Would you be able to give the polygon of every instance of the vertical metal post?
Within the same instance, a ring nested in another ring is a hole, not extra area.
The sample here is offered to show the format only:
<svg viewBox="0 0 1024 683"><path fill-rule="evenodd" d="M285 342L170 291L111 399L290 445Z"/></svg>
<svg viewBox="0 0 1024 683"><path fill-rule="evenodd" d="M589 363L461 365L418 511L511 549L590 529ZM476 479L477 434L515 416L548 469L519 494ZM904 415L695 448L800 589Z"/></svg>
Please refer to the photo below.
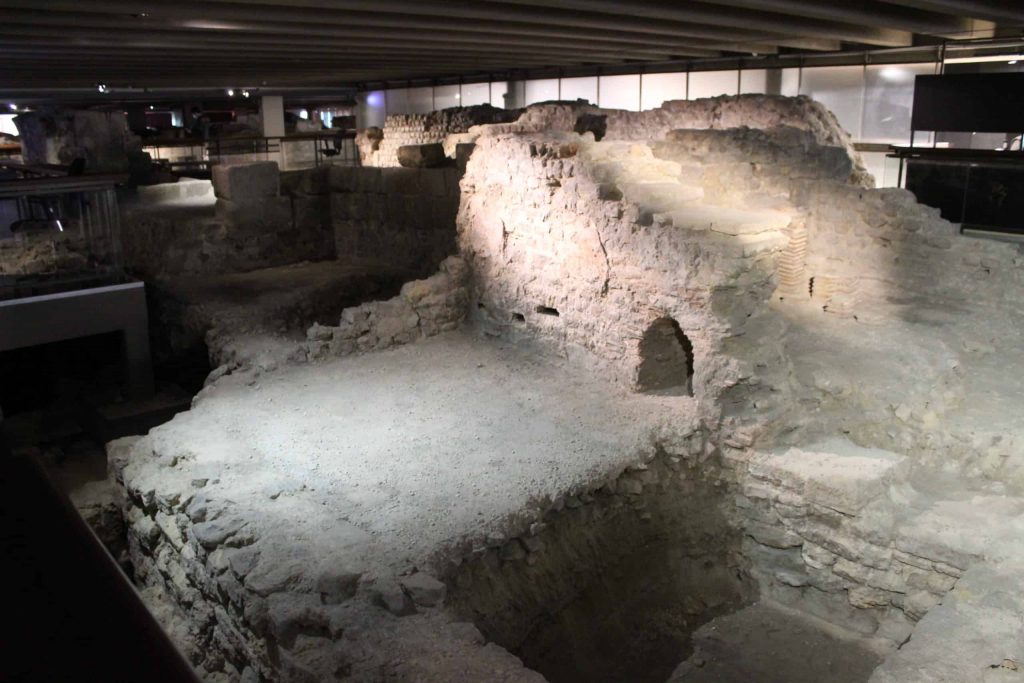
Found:
<svg viewBox="0 0 1024 683"><path fill-rule="evenodd" d="M967 164L967 167L964 185L960 221L960 231L962 234L966 216L966 210L968 199L968 192L970 180L972 164Z"/></svg>

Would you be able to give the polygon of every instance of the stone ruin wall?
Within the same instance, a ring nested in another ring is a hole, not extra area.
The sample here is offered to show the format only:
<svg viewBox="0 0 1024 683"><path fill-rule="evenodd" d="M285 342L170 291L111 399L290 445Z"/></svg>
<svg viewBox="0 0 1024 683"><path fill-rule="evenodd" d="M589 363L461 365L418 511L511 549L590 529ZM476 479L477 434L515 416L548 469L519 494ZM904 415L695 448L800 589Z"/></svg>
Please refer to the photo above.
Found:
<svg viewBox="0 0 1024 683"><path fill-rule="evenodd" d="M521 110L503 110L486 104L468 107L457 107L424 114L399 114L386 116L382 137L375 149L372 145L365 149L363 165L370 166L390 167L399 166L397 155L398 148L406 145L445 144L448 156L454 156L454 141L448 142L451 136L458 137L467 133L472 126L476 125L512 121L518 116Z"/></svg>
<svg viewBox="0 0 1024 683"><path fill-rule="evenodd" d="M428 114L393 115L386 117L383 131L373 128L374 136L362 136L362 157L364 166L398 166L397 151L399 146L436 143L444 144L447 156L454 157L456 143L474 141L483 129L475 126L486 126L488 135L508 133L582 132L593 129L596 139L650 141L663 139L669 131L684 129L721 130L744 128L765 129L791 126L809 132L820 145L843 147L853 162L852 182L868 187L875 183L852 146L852 139L827 108L806 96L790 97L767 95L738 95L665 102L658 108L638 112L599 108L582 101L533 104L522 110L501 110L488 105L450 109Z"/></svg>
<svg viewBox="0 0 1024 683"><path fill-rule="evenodd" d="M430 169L412 168L369 168L334 166L329 169L324 190L330 194L330 212L337 255L375 259L409 270L412 275L422 277L434 273L443 259L455 252L454 220L458 209L460 172L454 167Z"/></svg>
<svg viewBox="0 0 1024 683"><path fill-rule="evenodd" d="M628 385L635 384L642 333L654 320L673 317L693 343L695 359L694 393L708 438L733 471L724 475L738 491L736 523L747 530L744 552L767 595L866 636L901 642L917 622L952 587L974 558L874 528L872 520L892 514L882 484L876 504L835 512L831 503L793 488L801 473L774 470L763 462L782 428L804 422L794 414L806 389L793 381L784 340L789 324L777 307L809 302L829 313L877 321L897 319L906 305L982 306L996 315L1022 313L1009 293L1020 290L1022 256L1017 246L959 238L956 228L902 190L872 190L858 183L857 160L844 145L821 145L812 125L759 130L678 130L651 144L593 143L573 135L523 134L499 126L481 132L463 180L458 242L471 270L470 316L489 333L529 343ZM641 168L650 184L664 183L672 175L684 185L701 188L700 203L729 207L765 207L789 217L789 221L751 231L686 224L686 207L660 205L642 188L619 181L636 180ZM840 428L824 415L811 433ZM896 428L890 413L882 430ZM834 455L826 450L815 455L824 461Z"/></svg>
<svg viewBox="0 0 1024 683"><path fill-rule="evenodd" d="M777 451L780 442L770 423L793 424L792 408L805 391L786 354L787 305L825 308L822 313L882 320L899 314L902 299L940 305L965 302L1020 315L1012 296L1021 284L1021 252L1016 246L957 238L954 227L902 190L867 190L854 153L817 109L795 101L809 121L719 131L712 120L701 130L667 130L646 143L625 113L608 118L604 143L564 131L522 131L501 124L475 130L476 146L463 178L457 222L460 257L448 258L437 275L407 285L398 298L347 309L337 327L313 326L308 335L310 358L387 348L457 326L466 314L484 334L517 341L628 386L636 386L644 335L654 322L671 317L691 340L694 354L693 397L673 397L686 428L659 437L665 463L622 473L595 489L568 492L555 515L578 515L578 503L609 492L631 507L646 487L667 487L680 460L700 464L727 494L725 513L744 535L738 558L769 597L865 636L901 644L919 620L951 589L978 555L930 543L925 532L896 531L891 520L901 503L890 492L910 467L909 460L857 450L878 468L869 484L853 497L829 488L830 478L809 479L799 465L805 455L827 464L845 445ZM244 549L244 533L227 518L196 531L206 518L201 505L157 497L140 481L129 485L132 550L153 581L193 614L188 620L210 646L206 670L225 670L225 655L238 676L247 661L264 676L274 669L299 679L322 643L294 640L296 626L316 610L321 630L335 638L328 610L276 603L271 591L253 596L239 585L260 585ZM321 180L354 221L365 182L373 195L388 171L363 170ZM522 533L492 551L527 557L538 547L533 533ZM265 643L292 643L273 664ZM575 125L576 112L553 106L551 116ZM525 114L542 120L542 109ZM673 115L688 121L684 107Z"/></svg>
<svg viewBox="0 0 1024 683"><path fill-rule="evenodd" d="M716 283L732 278L742 282L751 302L740 296L718 305L744 308L769 296L771 269L763 254L744 253L716 235L706 234L691 240L670 226L653 224L650 216L595 177L585 156L587 143L550 141L524 136L512 138L480 138L464 177L459 222L460 249L472 269L474 301L470 308L474 319L513 339L537 341L559 355L573 357L628 386L635 385L639 361L638 344L645 330L656 320L667 317L676 320L693 343L696 368L694 391L697 398L736 381L736 367L714 362L717 338L724 335L730 323L713 313Z"/></svg>
<svg viewBox="0 0 1024 683"><path fill-rule="evenodd" d="M349 258L370 259L410 271L410 277L431 275L443 259L454 252L454 220L458 205L458 172L454 167L441 169L369 168L334 166L278 174L274 162L241 165L247 168L263 168L272 177L262 186L232 197L210 197L213 190L209 182L184 180L177 183L140 188L123 196L122 229L126 263L130 270L148 278L160 278L240 272L301 262ZM181 203L199 202L191 209Z"/></svg>
<svg viewBox="0 0 1024 683"><path fill-rule="evenodd" d="M261 162L237 167L262 170L251 172L266 175L268 179L260 186L228 196L211 197L213 189L208 182L183 180L177 183L140 188L133 194L125 193L122 204L122 235L126 268L150 280L184 276L240 272L304 261L331 259L335 256L327 195L316 193L316 187L308 182L280 182L276 162Z"/></svg>

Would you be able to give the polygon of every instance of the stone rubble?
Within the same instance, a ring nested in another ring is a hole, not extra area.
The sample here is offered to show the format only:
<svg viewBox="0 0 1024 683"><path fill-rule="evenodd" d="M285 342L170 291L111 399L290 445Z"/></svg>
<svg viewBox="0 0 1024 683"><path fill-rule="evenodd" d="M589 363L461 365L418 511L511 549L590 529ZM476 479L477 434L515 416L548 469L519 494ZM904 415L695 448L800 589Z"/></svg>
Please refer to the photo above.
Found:
<svg viewBox="0 0 1024 683"><path fill-rule="evenodd" d="M425 279L408 282L403 286L399 296L389 300L366 303L356 307L343 309L338 327L313 324L307 332L309 356L319 358L384 349L456 329L465 317L467 302L467 268L462 259L452 256L441 262L440 272Z"/></svg>

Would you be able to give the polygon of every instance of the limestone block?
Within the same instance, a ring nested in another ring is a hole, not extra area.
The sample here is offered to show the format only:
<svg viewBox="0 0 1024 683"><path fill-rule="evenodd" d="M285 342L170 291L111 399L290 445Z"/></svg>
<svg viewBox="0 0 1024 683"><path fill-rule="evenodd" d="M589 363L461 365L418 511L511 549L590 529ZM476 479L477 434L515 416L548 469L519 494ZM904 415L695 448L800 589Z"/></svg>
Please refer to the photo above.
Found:
<svg viewBox="0 0 1024 683"><path fill-rule="evenodd" d="M331 192L353 192L356 188L358 174L365 169L348 166L334 165L329 168L328 175L328 187Z"/></svg>
<svg viewBox="0 0 1024 683"><path fill-rule="evenodd" d="M322 166L305 170L282 173L281 178L282 189L297 193L314 195L325 194L330 191L330 171L335 167L331 166Z"/></svg>
<svg viewBox="0 0 1024 683"><path fill-rule="evenodd" d="M422 178L424 192L436 197L442 197L448 194L447 182L448 168L438 168L436 169L424 170Z"/></svg>
<svg viewBox="0 0 1024 683"><path fill-rule="evenodd" d="M444 600L446 593L446 585L426 573L419 572L414 574L400 578L399 583L416 604L429 607L437 605Z"/></svg>
<svg viewBox="0 0 1024 683"><path fill-rule="evenodd" d="M374 591L374 602L394 615L399 617L412 615L416 613L416 608L409 596L405 593L397 583L389 582L382 582Z"/></svg>
<svg viewBox="0 0 1024 683"><path fill-rule="evenodd" d="M418 194L421 190L421 179L422 173L419 169L396 167L381 169L380 172L383 192L387 194Z"/></svg>
<svg viewBox="0 0 1024 683"><path fill-rule="evenodd" d="M250 233L265 232L292 227L291 202L287 197L272 196L252 199L247 201L237 201L226 199L218 199L215 207L217 215L224 223L229 233L238 227Z"/></svg>
<svg viewBox="0 0 1024 683"><path fill-rule="evenodd" d="M848 514L855 514L869 502L882 495L894 479L905 474L910 464L903 456L883 450L863 448L841 439L833 439L805 449L792 448L784 453L758 454L751 459L750 472L755 477L776 482L801 494L810 502Z"/></svg>
<svg viewBox="0 0 1024 683"><path fill-rule="evenodd" d="M333 562L327 562L319 570L316 580L316 588L319 593L324 604L338 604L351 598L356 592L362 572L349 566L339 565Z"/></svg>
<svg viewBox="0 0 1024 683"><path fill-rule="evenodd" d="M239 203L248 203L262 199L278 197L280 189L280 173L277 163L272 161L233 164L217 164L212 167L212 180L215 193L218 198L230 200Z"/></svg>
<svg viewBox="0 0 1024 683"><path fill-rule="evenodd" d="M268 614L271 631L277 640L288 648L300 633L322 631L328 629L328 618L321 606L319 596L307 594L287 593L277 593L269 597L268 604Z"/></svg>
<svg viewBox="0 0 1024 683"><path fill-rule="evenodd" d="M397 153L398 162L402 167L415 168L435 168L448 163L442 144L435 144L405 145L399 147Z"/></svg>

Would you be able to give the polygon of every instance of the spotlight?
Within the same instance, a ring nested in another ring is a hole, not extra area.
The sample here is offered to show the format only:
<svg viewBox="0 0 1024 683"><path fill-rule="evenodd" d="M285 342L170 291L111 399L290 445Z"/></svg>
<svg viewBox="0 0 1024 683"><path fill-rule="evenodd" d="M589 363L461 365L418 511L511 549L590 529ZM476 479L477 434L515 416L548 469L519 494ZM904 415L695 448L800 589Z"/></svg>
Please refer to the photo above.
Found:
<svg viewBox="0 0 1024 683"><path fill-rule="evenodd" d="M230 97L234 97L235 93L234 89L230 88L226 89L226 94Z"/></svg>
<svg viewBox="0 0 1024 683"><path fill-rule="evenodd" d="M155 109L154 105L149 105L149 110L152 111Z"/></svg>
<svg viewBox="0 0 1024 683"><path fill-rule="evenodd" d="M9 103L8 108L12 111L17 111L19 106L15 103Z"/></svg>
<svg viewBox="0 0 1024 683"><path fill-rule="evenodd" d="M245 98L249 98L250 96L250 91L246 89L243 89L241 95Z"/></svg>
<svg viewBox="0 0 1024 683"><path fill-rule="evenodd" d="M105 84L99 83L101 84L97 84L97 91L102 94L106 94L110 92L110 91L109 87Z"/></svg>
<svg viewBox="0 0 1024 683"><path fill-rule="evenodd" d="M1014 65L1018 63L1018 59L1014 59L1007 62L1010 65Z"/></svg>

